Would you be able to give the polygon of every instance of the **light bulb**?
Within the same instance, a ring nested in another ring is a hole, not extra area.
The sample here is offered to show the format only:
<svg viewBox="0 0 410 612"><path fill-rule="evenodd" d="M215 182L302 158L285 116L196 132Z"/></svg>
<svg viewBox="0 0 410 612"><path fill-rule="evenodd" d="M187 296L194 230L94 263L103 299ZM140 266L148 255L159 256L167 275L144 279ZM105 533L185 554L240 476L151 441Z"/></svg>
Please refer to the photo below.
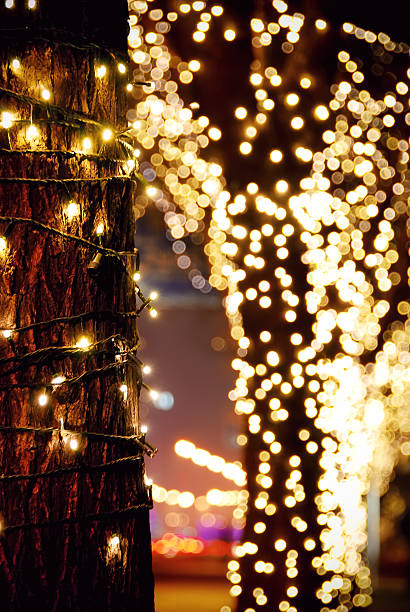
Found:
<svg viewBox="0 0 410 612"><path fill-rule="evenodd" d="M107 142L113 138L113 133L111 129L107 128L103 130L102 136L103 140Z"/></svg>
<svg viewBox="0 0 410 612"><path fill-rule="evenodd" d="M12 113L8 112L2 112L1 121L1 125L4 129L8 129L13 126L14 121L14 117Z"/></svg>
<svg viewBox="0 0 410 612"><path fill-rule="evenodd" d="M79 446L79 443L77 439L75 438L70 438L69 445L71 449L71 450L75 451L78 450Z"/></svg>
<svg viewBox="0 0 410 612"><path fill-rule="evenodd" d="M32 124L31 123L27 129L27 136L29 139L34 138L38 136L39 132L38 128L34 125Z"/></svg>
<svg viewBox="0 0 410 612"><path fill-rule="evenodd" d="M45 393L41 393L38 397L38 404L43 407L44 406L48 403L48 395Z"/></svg>
<svg viewBox="0 0 410 612"><path fill-rule="evenodd" d="M49 101L51 97L51 94L49 90L45 88L41 90L41 96L45 101Z"/></svg>
<svg viewBox="0 0 410 612"><path fill-rule="evenodd" d="M92 146L92 142L90 138L89 137L85 137L82 142L82 147L84 151L88 151L90 150Z"/></svg>
<svg viewBox="0 0 410 612"><path fill-rule="evenodd" d="M18 58L14 58L11 63L11 65L14 70L18 70L20 68L21 64Z"/></svg>
<svg viewBox="0 0 410 612"><path fill-rule="evenodd" d="M106 66L102 65L100 65L96 70L96 75L100 78L104 77L105 76L107 71Z"/></svg>
<svg viewBox="0 0 410 612"><path fill-rule="evenodd" d="M122 63L119 63L117 67L118 67L118 71L122 74L125 74L126 70L126 66Z"/></svg>
<svg viewBox="0 0 410 612"><path fill-rule="evenodd" d="M101 222L97 225L96 230L96 234L100 236L101 235L104 233L104 224Z"/></svg>
<svg viewBox="0 0 410 612"><path fill-rule="evenodd" d="M12 331L10 330L5 330L7 329L3 330L2 329L2 334L4 338L9 339L11 337L12 333Z"/></svg>
<svg viewBox="0 0 410 612"><path fill-rule="evenodd" d="M80 208L78 204L73 201L71 201L67 206L65 212L70 222L72 221L74 217L78 216L80 213Z"/></svg>
<svg viewBox="0 0 410 612"><path fill-rule="evenodd" d="M90 341L86 336L82 336L78 341L75 346L78 348L86 350L87 349L90 347Z"/></svg>

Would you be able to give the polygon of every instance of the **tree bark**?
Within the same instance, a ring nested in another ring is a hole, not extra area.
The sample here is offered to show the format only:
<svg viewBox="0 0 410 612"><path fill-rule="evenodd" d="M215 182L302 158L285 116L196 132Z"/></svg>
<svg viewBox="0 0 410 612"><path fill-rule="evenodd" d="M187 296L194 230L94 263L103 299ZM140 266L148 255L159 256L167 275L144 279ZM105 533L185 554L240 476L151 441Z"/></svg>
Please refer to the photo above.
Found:
<svg viewBox="0 0 410 612"><path fill-rule="evenodd" d="M139 441L88 435L98 433L121 436L139 436L138 399L141 382L138 368L130 365L137 341L135 287L132 279L135 258L103 254L98 275L91 275L87 268L99 250L29 222L2 223L0 227L5 236L1 255L0 326L3 330L30 327L0 339L0 474L0 515L4 532L0 540L0 596L8 610L89 611L154 610L148 510L151 506L150 492L144 482L144 462ZM109 3L102 3L103 12L94 11L96 2L76 2L56 11L55 3L43 2L31 11L17 4L13 11L1 6L0 73L1 112L11 112L16 120L11 127L0 129L0 216L35 220L44 225L116 251L134 251L134 225L133 198L139 185L124 169L123 147L102 141L103 127L125 129L127 76L118 71L117 62L125 63L126 1L109 14ZM52 386L55 374L80 381ZM83 335L91 342L89 349L72 350ZM84 154L84 137L92 140L91 149ZM107 68L103 78L95 75L101 64ZM50 101L43 102L42 89L50 90ZM14 474L33 475L28 478L3 478ZM66 207L75 201L74 216ZM52 322L30 328L32 323ZM82 315L72 320L52 321ZM72 439L79 449L69 447Z"/></svg>

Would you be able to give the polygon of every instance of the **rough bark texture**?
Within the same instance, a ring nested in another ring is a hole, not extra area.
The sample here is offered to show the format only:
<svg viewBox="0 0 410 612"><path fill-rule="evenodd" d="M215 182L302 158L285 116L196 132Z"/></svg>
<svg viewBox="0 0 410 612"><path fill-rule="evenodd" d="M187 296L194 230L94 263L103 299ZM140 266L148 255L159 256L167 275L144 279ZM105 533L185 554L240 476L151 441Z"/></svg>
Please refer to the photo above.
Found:
<svg viewBox="0 0 410 612"><path fill-rule="evenodd" d="M6 610L100 611L153 610L153 585L148 512L150 497L144 483L144 458L97 471L86 468L140 452L133 445L78 436L79 450L71 451L66 434L38 432L0 431L0 474L34 474L74 465L76 471L22 480L0 480L0 511L2 526L27 525L5 532L0 539L0 597ZM137 342L136 318L115 315L136 310L132 258L123 259L128 272L113 258L104 258L101 274L94 278L86 270L96 251L25 223L12 225L1 223L1 233L7 232L7 245L1 256L0 297L0 329L13 329L56 318L91 313L83 319L37 327L0 340L0 426L59 427L61 417L67 430L129 435L138 433L139 372L128 366L111 369L72 385L63 385L50 390L47 405L39 406L38 396L50 382L56 372L69 379L115 362L119 346L104 340L117 333L133 347ZM92 12L94 2L70 3L65 16L52 11L48 2L39 3L39 13L17 6L14 15L1 6L0 21L8 27L0 40L0 87L40 100L42 87L51 90L50 108L14 97L0 89L1 109L38 126L38 134L30 137L27 122L15 123L9 130L1 129L0 173L3 178L81 179L105 178L123 175L123 162L114 161L121 155L116 146L102 148L101 128L70 119L51 105L82 113L96 121L124 127L126 77L119 73L113 54L85 43L88 25L90 41L122 50L125 46L126 2L119 2L109 26L102 13ZM133 251L134 218L132 200L138 186L135 180L124 177L106 180L58 182L0 181L0 215L33 219L64 232L97 242L96 226L103 223L102 246L121 251ZM46 347L74 346L82 334L100 345L68 357L57 350L40 363L15 358ZM85 136L92 139L93 147L89 155L77 153ZM79 205L80 214L71 219L65 211L71 199ZM107 75L101 80L94 72L100 63L107 65ZM10 64L16 56L21 63L17 71ZM119 388L125 381L128 386L127 399ZM53 26L66 29L63 37ZM19 27L27 24L23 39Z"/></svg>

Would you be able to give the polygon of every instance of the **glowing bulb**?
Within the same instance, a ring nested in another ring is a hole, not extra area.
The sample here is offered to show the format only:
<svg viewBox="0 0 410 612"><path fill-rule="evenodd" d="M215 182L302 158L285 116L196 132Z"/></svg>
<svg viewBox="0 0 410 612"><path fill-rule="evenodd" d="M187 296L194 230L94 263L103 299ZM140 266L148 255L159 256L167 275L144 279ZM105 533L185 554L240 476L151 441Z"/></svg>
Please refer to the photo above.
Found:
<svg viewBox="0 0 410 612"><path fill-rule="evenodd" d="M2 330L2 334L4 338L9 339L11 336L12 335L12 331L10 330Z"/></svg>
<svg viewBox="0 0 410 612"><path fill-rule="evenodd" d="M113 138L113 132L111 129L107 128L103 131L102 135L102 139L107 142Z"/></svg>
<svg viewBox="0 0 410 612"><path fill-rule="evenodd" d="M78 450L79 446L79 443L77 439L75 438L70 438L69 445L71 449L71 450L75 451Z"/></svg>
<svg viewBox="0 0 410 612"><path fill-rule="evenodd" d="M146 434L148 431L148 427L145 425L141 425L141 426L140 430L142 434Z"/></svg>
<svg viewBox="0 0 410 612"><path fill-rule="evenodd" d="M241 119L242 119L246 118L247 114L247 109L244 107L237 107L235 110L235 114L236 118Z"/></svg>
<svg viewBox="0 0 410 612"><path fill-rule="evenodd" d="M245 141L241 143L239 147L240 152L244 155L248 155L250 154L252 150L252 146L250 142Z"/></svg>
<svg viewBox="0 0 410 612"><path fill-rule="evenodd" d="M96 75L100 78L104 77L105 76L107 71L106 66L102 65L101 65L97 68L96 73Z"/></svg>
<svg viewBox="0 0 410 612"><path fill-rule="evenodd" d="M235 30L231 29L228 29L224 31L224 38L228 41L232 41L236 38L236 34Z"/></svg>
<svg viewBox="0 0 410 612"><path fill-rule="evenodd" d="M75 346L78 348L85 350L89 348L91 343L90 344L90 340L85 336L82 336L78 341Z"/></svg>
<svg viewBox="0 0 410 612"><path fill-rule="evenodd" d="M140 280L141 276L140 272L135 272L133 276L133 280L136 282Z"/></svg>
<svg viewBox="0 0 410 612"><path fill-rule="evenodd" d="M36 6L36 0L28 0L28 8L30 9L34 9Z"/></svg>
<svg viewBox="0 0 410 612"><path fill-rule="evenodd" d="M132 83L128 83L126 86L126 90L129 92L131 92L133 89L133 87Z"/></svg>
<svg viewBox="0 0 410 612"><path fill-rule="evenodd" d="M51 94L49 90L45 88L41 90L41 96L45 101L49 101L51 97Z"/></svg>
<svg viewBox="0 0 410 612"><path fill-rule="evenodd" d="M146 374L150 374L152 370L151 366L147 365L144 365L142 369L143 373Z"/></svg>
<svg viewBox="0 0 410 612"><path fill-rule="evenodd" d="M222 138L222 134L221 130L215 127L211 127L208 132L209 137L213 140L216 141L220 140L221 136Z"/></svg>
<svg viewBox="0 0 410 612"><path fill-rule="evenodd" d="M193 72L194 72L198 71L201 67L201 63L197 60L191 60L188 64L189 69Z"/></svg>
<svg viewBox="0 0 410 612"><path fill-rule="evenodd" d="M88 151L90 150L92 146L92 142L90 138L89 137L85 137L82 142L82 147L84 151Z"/></svg>
<svg viewBox="0 0 410 612"><path fill-rule="evenodd" d="M150 311L150 316L153 318L157 318L158 314L158 311L155 309L153 307Z"/></svg>
<svg viewBox="0 0 410 612"><path fill-rule="evenodd" d="M11 112L3 112L2 114L1 121L1 125L4 129L8 129L12 126L14 122L14 118Z"/></svg>
<svg viewBox="0 0 410 612"><path fill-rule="evenodd" d="M141 151L138 149L134 149L133 153L134 157L139 158L141 154Z"/></svg>
<svg viewBox="0 0 410 612"><path fill-rule="evenodd" d="M293 117L291 121L291 127L296 130L298 130L302 128L304 124L304 121L302 117L298 116L294 117Z"/></svg>
<svg viewBox="0 0 410 612"><path fill-rule="evenodd" d="M276 184L275 187L276 191L277 191L282 194L286 193L288 191L289 185L287 181L283 180L279 180Z"/></svg>
<svg viewBox="0 0 410 612"><path fill-rule="evenodd" d="M329 116L329 112L325 105L318 105L314 110L314 114L317 119L322 120L326 120Z"/></svg>
<svg viewBox="0 0 410 612"><path fill-rule="evenodd" d="M6 251L7 247L7 243L5 238L4 237L0 237L0 253L4 253Z"/></svg>
<svg viewBox="0 0 410 612"><path fill-rule="evenodd" d="M58 385L64 382L66 379L65 377L61 375L57 375L51 380L51 384L54 385Z"/></svg>
<svg viewBox="0 0 410 612"><path fill-rule="evenodd" d="M223 7L218 5L216 5L211 8L211 13L215 16L217 17L222 15L223 13Z"/></svg>
<svg viewBox="0 0 410 612"><path fill-rule="evenodd" d="M145 475L144 480L147 487L148 487L152 486L153 482L154 481L150 478L146 476Z"/></svg>
<svg viewBox="0 0 410 612"><path fill-rule="evenodd" d="M72 221L74 217L78 216L80 213L80 208L78 204L73 201L71 201L67 206L65 211L69 221L71 222Z"/></svg>
<svg viewBox="0 0 410 612"><path fill-rule="evenodd" d="M14 0L6 0L5 3L5 7L10 9L14 7Z"/></svg>
<svg viewBox="0 0 410 612"><path fill-rule="evenodd" d="M283 155L281 151L277 149L270 151L270 158L273 163L278 163L283 159Z"/></svg>
<svg viewBox="0 0 410 612"><path fill-rule="evenodd" d="M122 74L125 74L126 70L126 66L122 63L119 63L117 67L119 72Z"/></svg>
<svg viewBox="0 0 410 612"><path fill-rule="evenodd" d="M149 295L150 299L153 300L157 299L159 295L157 291L152 291Z"/></svg>
<svg viewBox="0 0 410 612"><path fill-rule="evenodd" d="M289 106L293 106L297 105L299 101L299 97L298 95L294 93L291 93L286 96L286 102Z"/></svg>
<svg viewBox="0 0 410 612"><path fill-rule="evenodd" d="M98 235L102 235L104 232L104 225L101 221L97 226L96 230L96 234Z"/></svg>
<svg viewBox="0 0 410 612"><path fill-rule="evenodd" d="M319 19L315 21L315 25L317 29L322 31L326 29L327 27L327 23L323 19Z"/></svg>
<svg viewBox="0 0 410 612"><path fill-rule="evenodd" d="M20 61L16 58L14 58L11 63L11 65L14 70L18 70L19 69L21 65Z"/></svg>
<svg viewBox="0 0 410 612"><path fill-rule="evenodd" d="M311 85L311 79L307 77L303 77L300 81L300 84L303 89L308 89Z"/></svg>
<svg viewBox="0 0 410 612"><path fill-rule="evenodd" d="M34 125L32 124L31 123L27 129L27 137L30 139L35 138L38 136L39 132L38 128Z"/></svg>
<svg viewBox="0 0 410 612"><path fill-rule="evenodd" d="M146 190L147 195L151 198L153 198L155 197L157 193L157 189L154 187L148 187Z"/></svg>
<svg viewBox="0 0 410 612"><path fill-rule="evenodd" d="M38 404L43 407L44 406L48 403L48 395L45 393L41 393L38 397Z"/></svg>

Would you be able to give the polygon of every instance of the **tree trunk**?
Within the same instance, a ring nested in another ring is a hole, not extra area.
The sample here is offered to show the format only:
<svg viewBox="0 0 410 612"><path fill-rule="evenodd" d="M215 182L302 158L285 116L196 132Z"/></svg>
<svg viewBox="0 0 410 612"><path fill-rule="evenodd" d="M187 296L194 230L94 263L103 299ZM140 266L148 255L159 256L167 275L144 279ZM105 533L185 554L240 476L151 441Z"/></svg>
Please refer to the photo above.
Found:
<svg viewBox="0 0 410 612"><path fill-rule="evenodd" d="M31 10L25 6L1 7L0 72L1 111L12 115L2 115L0 173L1 256L0 329L15 330L0 337L0 473L0 509L3 532L0 542L0 598L9 611L40 609L57 611L116 610L154 610L148 509L152 506L150 492L144 482L143 440L138 425L138 399L141 382L135 348L138 343L136 323L137 308L133 278L136 258L116 252L134 252L134 229L133 196L139 187L124 158L125 145L119 142L119 131L125 128L127 76L117 62L125 64L127 2L116 3L115 13L108 2L70 2L67 8L45 0ZM103 129L113 129L113 140L104 142ZM75 347L83 336L89 341L89 347ZM58 375L66 379L59 384L50 382Z"/></svg>

